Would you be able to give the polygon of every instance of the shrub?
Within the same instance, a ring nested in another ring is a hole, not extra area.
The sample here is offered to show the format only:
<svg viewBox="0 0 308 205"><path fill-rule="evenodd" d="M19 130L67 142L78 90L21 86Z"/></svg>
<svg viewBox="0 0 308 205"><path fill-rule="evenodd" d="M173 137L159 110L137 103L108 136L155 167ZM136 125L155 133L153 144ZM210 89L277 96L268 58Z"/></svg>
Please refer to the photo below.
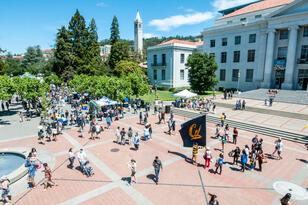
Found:
<svg viewBox="0 0 308 205"><path fill-rule="evenodd" d="M171 87L170 89L169 87L169 92L175 92L175 88Z"/></svg>
<svg viewBox="0 0 308 205"><path fill-rule="evenodd" d="M157 86L157 90L166 91L168 89L166 87L162 86Z"/></svg>

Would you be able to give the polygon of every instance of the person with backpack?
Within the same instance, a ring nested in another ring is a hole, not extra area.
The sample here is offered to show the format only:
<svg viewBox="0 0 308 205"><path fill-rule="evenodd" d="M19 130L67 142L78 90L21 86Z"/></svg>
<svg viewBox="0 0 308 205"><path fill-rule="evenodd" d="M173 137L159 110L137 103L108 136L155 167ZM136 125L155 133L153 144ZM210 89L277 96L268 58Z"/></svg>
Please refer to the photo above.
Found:
<svg viewBox="0 0 308 205"><path fill-rule="evenodd" d="M153 162L153 165L155 173L155 181L156 185L158 185L159 175L160 169L163 169L161 160L159 160L158 156L156 156Z"/></svg>
<svg viewBox="0 0 308 205"><path fill-rule="evenodd" d="M139 149L140 138L138 134L138 132L136 132L134 139L134 146L136 151L140 150Z"/></svg>
<svg viewBox="0 0 308 205"><path fill-rule="evenodd" d="M209 147L206 147L206 149L205 153L203 157L205 161L204 169L206 169L207 166L209 168L210 167L210 163L212 156L211 157L211 152Z"/></svg>
<svg viewBox="0 0 308 205"><path fill-rule="evenodd" d="M224 154L220 153L219 158L217 161L215 166L216 166L215 174L219 172L217 172L219 167L220 170L219 174L221 175L222 171L223 159L223 155Z"/></svg>

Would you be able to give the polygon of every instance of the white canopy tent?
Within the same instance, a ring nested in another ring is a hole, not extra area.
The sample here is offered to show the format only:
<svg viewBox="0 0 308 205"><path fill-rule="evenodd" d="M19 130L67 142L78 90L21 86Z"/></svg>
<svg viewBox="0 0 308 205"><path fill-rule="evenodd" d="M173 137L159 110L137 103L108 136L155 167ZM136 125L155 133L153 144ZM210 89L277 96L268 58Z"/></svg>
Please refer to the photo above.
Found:
<svg viewBox="0 0 308 205"><path fill-rule="evenodd" d="M174 97L187 98L191 98L197 96L197 94L189 91L186 89L182 91L173 95Z"/></svg>
<svg viewBox="0 0 308 205"><path fill-rule="evenodd" d="M103 106L114 105L119 104L117 102L110 99L106 97L102 97L102 98L96 101L96 102L99 106Z"/></svg>

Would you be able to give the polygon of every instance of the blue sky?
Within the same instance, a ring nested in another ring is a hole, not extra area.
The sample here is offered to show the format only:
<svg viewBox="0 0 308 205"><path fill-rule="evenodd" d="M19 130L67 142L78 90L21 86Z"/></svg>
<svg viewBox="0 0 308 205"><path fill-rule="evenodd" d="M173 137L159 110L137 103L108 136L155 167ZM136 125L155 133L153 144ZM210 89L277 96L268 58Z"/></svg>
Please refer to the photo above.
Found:
<svg viewBox="0 0 308 205"><path fill-rule="evenodd" d="M48 49L54 47L57 30L63 25L66 26L77 8L89 24L91 17L95 18L98 29L99 40L105 39L110 37L110 26L113 16L116 15L119 21L121 38L126 39L133 39L133 23L137 9L139 9L143 24L144 37L156 36L191 35L199 35L204 28L213 25L214 19L218 17L217 10L226 8L253 1L254 0L1 0L0 9L0 48L5 49L13 54L18 53L24 53L28 46L40 45L42 49Z"/></svg>

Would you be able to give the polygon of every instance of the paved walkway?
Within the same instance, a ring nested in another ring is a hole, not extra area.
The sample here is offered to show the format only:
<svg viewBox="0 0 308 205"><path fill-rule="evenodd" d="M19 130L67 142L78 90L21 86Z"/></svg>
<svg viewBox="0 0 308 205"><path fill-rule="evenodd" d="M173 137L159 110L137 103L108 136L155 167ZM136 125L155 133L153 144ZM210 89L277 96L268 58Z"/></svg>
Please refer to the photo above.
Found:
<svg viewBox="0 0 308 205"><path fill-rule="evenodd" d="M272 185L277 180L291 181L303 187L308 187L308 166L306 161L308 153L300 144L284 141L283 160L277 160L269 159L269 163L265 164L262 172L256 171L239 172L239 166L229 163L233 160L226 155L222 175L213 174L213 163L210 169L204 169L202 156L204 151L201 151L198 157L199 167L190 164L187 158L191 157L191 149L183 148L178 129L172 137L164 132L168 130L166 124L156 124L157 116L151 115L149 121L153 127L153 140L147 141L142 141L138 152L134 151L129 145L122 146L113 142L115 130L117 126L126 128L131 127L142 135L143 126L137 123L137 117L121 120L113 123L111 129L103 131L101 139L89 140L89 135L86 131L84 138L79 138L76 127L63 133L58 142L50 142L40 146L37 142L37 137L30 137L0 142L0 147L16 146L35 147L46 150L54 156L56 160L53 176L58 186L43 192L41 187L12 196L16 204L121 204L169 204L206 204L207 193L216 193L221 204L237 204L241 203L248 204L268 204L279 205L278 201L281 196L273 190ZM94 169L95 175L89 178L85 177L77 170L67 169L67 150L71 147L77 150L81 147L85 148L90 164ZM211 138L215 131L215 124L207 123L208 144L211 148L214 157L217 158L221 147L220 141ZM130 175L127 164L132 157L137 161L137 184L128 187L124 179ZM164 168L160 174L160 184L156 186L153 181L153 174L152 161L157 154L162 161ZM246 144L250 144L253 133L240 130L238 146L242 147ZM258 135L264 139L264 151L270 154L273 150L273 139L268 136ZM175 115L177 129L187 119ZM225 154L236 147L232 144L226 144ZM307 201L293 201L292 204L307 205ZM119 152L110 152L114 148L118 148Z"/></svg>

